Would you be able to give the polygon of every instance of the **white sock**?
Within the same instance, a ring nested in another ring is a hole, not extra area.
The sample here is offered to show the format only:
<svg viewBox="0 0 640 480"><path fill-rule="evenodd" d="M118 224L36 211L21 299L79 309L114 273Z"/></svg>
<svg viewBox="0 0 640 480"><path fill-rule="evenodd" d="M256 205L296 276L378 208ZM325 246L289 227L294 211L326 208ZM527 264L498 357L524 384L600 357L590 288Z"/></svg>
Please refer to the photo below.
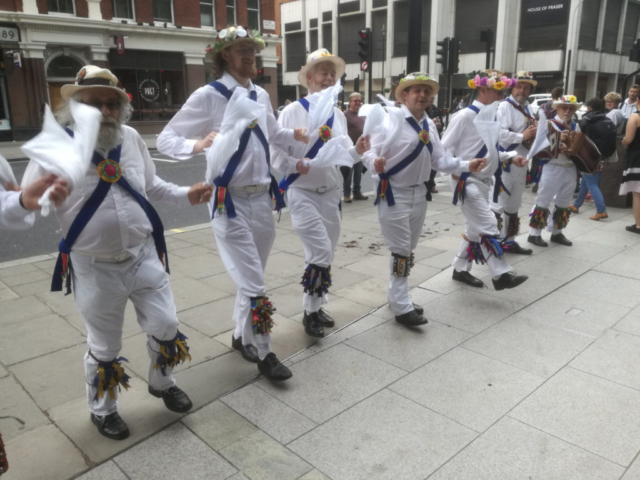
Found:
<svg viewBox="0 0 640 480"><path fill-rule="evenodd" d="M257 345L259 360L264 360L268 354L272 352L271 345L270 343L258 343Z"/></svg>

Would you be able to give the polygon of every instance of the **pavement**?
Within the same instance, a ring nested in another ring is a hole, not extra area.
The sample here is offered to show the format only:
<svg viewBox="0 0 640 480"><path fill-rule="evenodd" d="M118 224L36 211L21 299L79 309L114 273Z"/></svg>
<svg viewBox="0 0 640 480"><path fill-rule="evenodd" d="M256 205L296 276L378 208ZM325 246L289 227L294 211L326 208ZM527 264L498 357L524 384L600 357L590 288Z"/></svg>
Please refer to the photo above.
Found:
<svg viewBox="0 0 640 480"><path fill-rule="evenodd" d="M0 264L0 428L6 441L10 465L6 480L41 479L123 480L180 478L218 480L388 480L640 479L640 419L640 237L623 230L632 220L631 210L610 208L608 221L590 221L594 206L586 203L579 215L573 215L566 231L574 246L534 247L533 257L508 256L515 269L531 278L516 290L497 292L492 288L487 267L474 265L473 272L487 283L487 289L474 289L452 281L450 263L459 244L463 218L443 178L439 180L439 192L431 203L409 281L414 302L424 307L430 324L413 330L397 324L385 300L389 257L381 237L376 212L370 201L345 205L342 231L333 266L334 283L327 309L338 324L324 340L310 339L303 332L300 277L304 265L303 250L285 211L266 271L266 284L277 311L273 349L293 370L293 379L277 386L256 375L257 369L230 349L235 288L222 265L209 224L171 231L167 237L172 265L171 282L183 331L188 336L194 361L177 369L177 382L193 398L194 410L185 416L166 411L161 401L147 394L145 336L141 334L132 308L127 308L122 355L128 359L132 388L120 396L120 412L133 433L126 441L110 441L98 435L86 408L82 356L86 350L85 329L71 297L47 293L54 254ZM527 188L523 208L523 224L535 198ZM526 233L517 240L526 245Z"/></svg>

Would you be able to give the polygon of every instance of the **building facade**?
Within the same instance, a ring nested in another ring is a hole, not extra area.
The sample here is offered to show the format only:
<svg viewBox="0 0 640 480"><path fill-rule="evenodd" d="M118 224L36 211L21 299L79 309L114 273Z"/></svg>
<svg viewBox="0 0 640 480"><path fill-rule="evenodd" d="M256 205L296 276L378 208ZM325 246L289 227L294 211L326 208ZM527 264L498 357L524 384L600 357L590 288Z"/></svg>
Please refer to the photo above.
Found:
<svg viewBox="0 0 640 480"><path fill-rule="evenodd" d="M263 86L269 92L275 108L277 104L277 47L281 41L276 32L274 0L0 0L0 140L20 140L30 138L39 131L45 102L55 107L59 102L61 85L72 82L82 65L93 64L111 69L133 99L134 112L130 125L142 133L157 133L180 108L192 92L214 78L213 65L205 55L205 48L214 42L219 30L232 23L249 26L262 31L267 45L261 56L264 73L273 80Z"/></svg>
<svg viewBox="0 0 640 480"><path fill-rule="evenodd" d="M487 68L487 43L481 42L481 32L491 30L492 43L488 61L490 67L509 72L520 70L532 71L538 82L537 92L547 92L556 86L566 85L566 92L573 92L582 100L604 95L608 91L621 90L624 77L639 68L628 60L631 47L640 34L640 0L422 0L421 70L437 75L441 74L441 66L436 63L437 42L449 36L461 40L460 73ZM297 75L307 52L323 46L344 58L347 64L345 91L354 90L354 78L360 77L360 91L365 91L358 53L358 30L368 27L373 31L373 93L387 92L394 77L406 71L409 6L408 0L295 0L280 3L280 11L282 35L283 83L296 87L300 95ZM462 73L453 77L453 95L463 95L468 78Z"/></svg>

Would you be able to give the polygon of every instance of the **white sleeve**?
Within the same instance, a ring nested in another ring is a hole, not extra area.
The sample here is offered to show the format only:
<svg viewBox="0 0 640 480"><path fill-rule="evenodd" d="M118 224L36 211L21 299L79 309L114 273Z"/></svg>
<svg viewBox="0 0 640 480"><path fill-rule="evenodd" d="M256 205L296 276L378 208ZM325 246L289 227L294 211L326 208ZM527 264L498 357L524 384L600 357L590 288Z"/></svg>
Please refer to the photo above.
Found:
<svg viewBox="0 0 640 480"><path fill-rule="evenodd" d="M139 135L136 135L139 148L143 159L145 171L145 191L149 200L154 201L165 201L180 205L187 206L190 204L187 194L191 187L181 187L175 184L163 180L156 175L156 168L154 163L144 142Z"/></svg>
<svg viewBox="0 0 640 480"><path fill-rule="evenodd" d="M507 148L514 144L519 145L523 142L524 138L522 133L517 133L510 130L512 119L511 113L507 111L507 108L513 110L513 107L508 102L504 101L500 106L497 114L500 125L500 143L503 148Z"/></svg>
<svg viewBox="0 0 640 480"><path fill-rule="evenodd" d="M288 174L296 171L296 165L299 159L294 156L290 155L290 148L288 147L276 145L276 144L270 141L270 151L272 167L281 174ZM287 124L291 113L291 109L284 109L276 122L279 128L283 128L283 126Z"/></svg>
<svg viewBox="0 0 640 480"><path fill-rule="evenodd" d="M379 158L385 139L385 134L379 133L371 136L370 142L372 147L366 152L362 155L361 159L365 167L375 175L374 163L376 158Z"/></svg>
<svg viewBox="0 0 640 480"><path fill-rule="evenodd" d="M19 202L20 192L8 192L0 185L0 229L11 230L21 230L29 228L34 224L35 218L35 213L27 210L22 207Z"/></svg>
<svg viewBox="0 0 640 480"><path fill-rule="evenodd" d="M459 143L460 133L463 128L463 124L464 116L461 112L452 117L451 121L444 134L441 140L442 146L448 150L455 156L456 148Z"/></svg>
<svg viewBox="0 0 640 480"><path fill-rule="evenodd" d="M443 147L435 126L432 121L429 120L430 136L432 147L431 161L432 169L445 173L454 174L459 176L462 172L469 172L469 161L464 161L457 157L453 157L447 149Z"/></svg>

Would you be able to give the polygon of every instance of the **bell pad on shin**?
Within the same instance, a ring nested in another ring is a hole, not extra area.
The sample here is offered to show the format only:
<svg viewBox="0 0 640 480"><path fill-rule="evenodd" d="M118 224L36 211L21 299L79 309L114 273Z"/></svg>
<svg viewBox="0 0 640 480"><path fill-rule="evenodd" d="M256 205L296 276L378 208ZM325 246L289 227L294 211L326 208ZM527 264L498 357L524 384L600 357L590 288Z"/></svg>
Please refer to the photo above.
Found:
<svg viewBox="0 0 640 480"><path fill-rule="evenodd" d="M410 270L412 265L412 261L411 256L404 256L396 253L392 253L393 263L392 274L399 277L408 277L410 274Z"/></svg>

